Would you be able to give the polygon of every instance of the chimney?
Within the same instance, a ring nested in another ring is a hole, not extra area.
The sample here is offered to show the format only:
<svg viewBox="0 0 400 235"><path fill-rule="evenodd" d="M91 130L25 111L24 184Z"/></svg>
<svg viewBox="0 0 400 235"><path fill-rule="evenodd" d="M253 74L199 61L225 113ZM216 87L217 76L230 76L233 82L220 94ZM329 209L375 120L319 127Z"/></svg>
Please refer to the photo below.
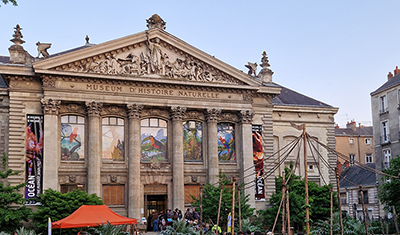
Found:
<svg viewBox="0 0 400 235"><path fill-rule="evenodd" d="M340 129L339 125L337 124L333 127L336 129Z"/></svg>
<svg viewBox="0 0 400 235"><path fill-rule="evenodd" d="M394 76L395 76L400 72L400 68L399 70L397 65L396 68L394 71Z"/></svg>
<svg viewBox="0 0 400 235"><path fill-rule="evenodd" d="M353 129L351 130L356 131L356 122L353 120L351 121L346 124L346 128L349 129Z"/></svg>
<svg viewBox="0 0 400 235"><path fill-rule="evenodd" d="M390 71L387 76L388 80L390 80L393 76L393 75Z"/></svg>
<svg viewBox="0 0 400 235"><path fill-rule="evenodd" d="M346 160L344 164L346 168L348 168L350 164L349 165L349 161Z"/></svg>
<svg viewBox="0 0 400 235"><path fill-rule="evenodd" d="M337 165L338 173L340 174L342 170L342 165L339 160L338 162L337 160Z"/></svg>

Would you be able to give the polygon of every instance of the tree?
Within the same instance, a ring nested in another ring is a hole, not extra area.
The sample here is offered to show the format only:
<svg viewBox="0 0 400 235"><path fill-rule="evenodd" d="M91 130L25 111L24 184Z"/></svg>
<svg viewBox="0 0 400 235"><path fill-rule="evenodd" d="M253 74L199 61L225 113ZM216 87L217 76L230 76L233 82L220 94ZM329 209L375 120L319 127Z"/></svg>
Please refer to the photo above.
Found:
<svg viewBox="0 0 400 235"><path fill-rule="evenodd" d="M5 5L9 3L13 4L13 6L18 6L17 1L15 0L0 0L4 3L2 4L6 4Z"/></svg>
<svg viewBox="0 0 400 235"><path fill-rule="evenodd" d="M287 184L289 187L289 196L290 218L292 224L297 231L302 231L305 224L306 213L305 212L305 182L301 177L293 174ZM308 182L309 196L309 201L310 221L316 221L319 219L328 219L330 216L330 186L319 186L314 182ZM267 228L272 228L275 220L282 197L282 177L280 176L275 179L276 187L276 191L272 196L269 202L272 207L266 210L262 210L258 211L258 219L261 220L261 224L267 225ZM285 168L285 177L287 181L291 171L291 168ZM277 224L275 228L276 229L281 227L281 213L279 213ZM337 208L336 192L334 192L334 208Z"/></svg>
<svg viewBox="0 0 400 235"><path fill-rule="evenodd" d="M5 153L3 153L2 160L2 171L0 171L0 230L7 232L13 232L17 229L22 226L21 221L28 221L28 218L32 210L24 205L25 201L26 201L21 193L21 189L25 187L25 182L15 186L11 186L7 181L8 177L11 176L20 174L20 172L14 171L11 169L7 169L7 161L8 159Z"/></svg>
<svg viewBox="0 0 400 235"><path fill-rule="evenodd" d="M126 233L122 231L125 229L125 225L111 225L107 220L107 223L104 223L96 227L92 227L87 229L87 231L82 234L86 234L91 235L91 234L96 235L125 235Z"/></svg>
<svg viewBox="0 0 400 235"><path fill-rule="evenodd" d="M382 203L384 203L389 207L395 206L396 212L399 213L400 211L400 202L398 194L399 194L400 190L400 181L399 179L395 179L388 176L383 176L382 181L384 182L379 189L378 197ZM400 159L398 155L397 158L392 159L388 168L382 171L385 173L394 176L398 176L400 172Z"/></svg>
<svg viewBox="0 0 400 235"><path fill-rule="evenodd" d="M204 186L203 193L202 203L203 213L203 220L207 222L209 218L215 223L217 222L219 201L221 188L222 185L223 189L221 204L219 226L222 228L226 226L228 215L231 211L232 207L232 194L231 181L227 180L226 175L220 173L219 178L220 180L219 187L214 186L208 183ZM248 197L249 195L244 196L242 192L241 197L241 215L242 219L246 219L253 215L254 211L254 208L250 208L250 206L247 202L249 201ZM195 207L199 208L200 200L193 197L195 200L195 202L191 204ZM236 201L235 206L235 218L238 218L238 202ZM238 200L238 191L236 186L235 193L235 201Z"/></svg>
<svg viewBox="0 0 400 235"><path fill-rule="evenodd" d="M44 194L39 194L39 198L36 200L42 204L37 210L32 217L35 223L35 227L38 233L46 234L47 230L47 223L49 216L53 222L65 218L71 214L82 205L102 205L103 203L101 199L97 195L93 194L89 195L85 192L79 189L74 190L63 194L51 189L47 189L49 190L45 190ZM63 234L76 234L80 229L67 229L63 230Z"/></svg>

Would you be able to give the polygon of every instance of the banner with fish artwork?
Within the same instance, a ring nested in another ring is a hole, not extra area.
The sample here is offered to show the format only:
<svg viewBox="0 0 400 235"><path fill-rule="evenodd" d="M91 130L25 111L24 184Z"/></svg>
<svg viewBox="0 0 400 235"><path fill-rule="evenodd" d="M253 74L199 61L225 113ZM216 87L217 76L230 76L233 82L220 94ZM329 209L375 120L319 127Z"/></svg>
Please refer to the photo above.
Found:
<svg viewBox="0 0 400 235"><path fill-rule="evenodd" d="M41 204L34 200L38 195L42 193L42 188L43 174L42 175L43 166L43 115L31 115L27 114L26 140L26 158L25 170L26 174L25 199L30 199L24 203L27 205L36 205Z"/></svg>

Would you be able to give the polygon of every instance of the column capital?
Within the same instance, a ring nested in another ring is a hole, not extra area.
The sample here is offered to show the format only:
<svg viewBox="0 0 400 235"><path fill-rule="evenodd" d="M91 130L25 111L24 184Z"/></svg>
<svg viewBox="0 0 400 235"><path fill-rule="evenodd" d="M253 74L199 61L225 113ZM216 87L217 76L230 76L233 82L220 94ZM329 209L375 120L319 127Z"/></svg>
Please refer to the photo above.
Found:
<svg viewBox="0 0 400 235"><path fill-rule="evenodd" d="M88 102L89 101L85 102L86 108L87 108L87 112L88 116L100 116L101 111L103 104L103 103L98 102L94 101Z"/></svg>
<svg viewBox="0 0 400 235"><path fill-rule="evenodd" d="M170 112L170 116L172 120L182 120L185 112L186 111L186 107L178 106L172 106Z"/></svg>
<svg viewBox="0 0 400 235"><path fill-rule="evenodd" d="M50 99L41 98L40 101L42 105L43 113L46 115L58 115L59 113L61 101L59 100L54 100L50 98Z"/></svg>
<svg viewBox="0 0 400 235"><path fill-rule="evenodd" d="M219 109L213 108L209 108L211 109L207 109L207 113L206 116L207 122L218 122L218 119L221 113L221 110Z"/></svg>
<svg viewBox="0 0 400 235"><path fill-rule="evenodd" d="M141 117L141 113L144 106L140 104L127 104L127 110L128 118L133 119L140 119Z"/></svg>
<svg viewBox="0 0 400 235"><path fill-rule="evenodd" d="M251 124L252 122L253 117L255 112L252 110L241 110L239 115L241 123L244 124Z"/></svg>

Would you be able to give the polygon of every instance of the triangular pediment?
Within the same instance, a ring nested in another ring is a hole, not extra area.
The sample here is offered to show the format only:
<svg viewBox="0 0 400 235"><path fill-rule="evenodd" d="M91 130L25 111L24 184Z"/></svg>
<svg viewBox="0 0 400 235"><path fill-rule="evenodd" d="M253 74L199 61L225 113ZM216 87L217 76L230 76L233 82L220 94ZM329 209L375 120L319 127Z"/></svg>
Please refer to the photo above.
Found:
<svg viewBox="0 0 400 235"><path fill-rule="evenodd" d="M176 80L204 83L214 83L236 85L260 86L260 82L252 77L213 57L160 29L153 29L79 50L41 60L33 64L35 71L41 73L70 74L77 76L82 75L86 76L95 75L153 78Z"/></svg>

